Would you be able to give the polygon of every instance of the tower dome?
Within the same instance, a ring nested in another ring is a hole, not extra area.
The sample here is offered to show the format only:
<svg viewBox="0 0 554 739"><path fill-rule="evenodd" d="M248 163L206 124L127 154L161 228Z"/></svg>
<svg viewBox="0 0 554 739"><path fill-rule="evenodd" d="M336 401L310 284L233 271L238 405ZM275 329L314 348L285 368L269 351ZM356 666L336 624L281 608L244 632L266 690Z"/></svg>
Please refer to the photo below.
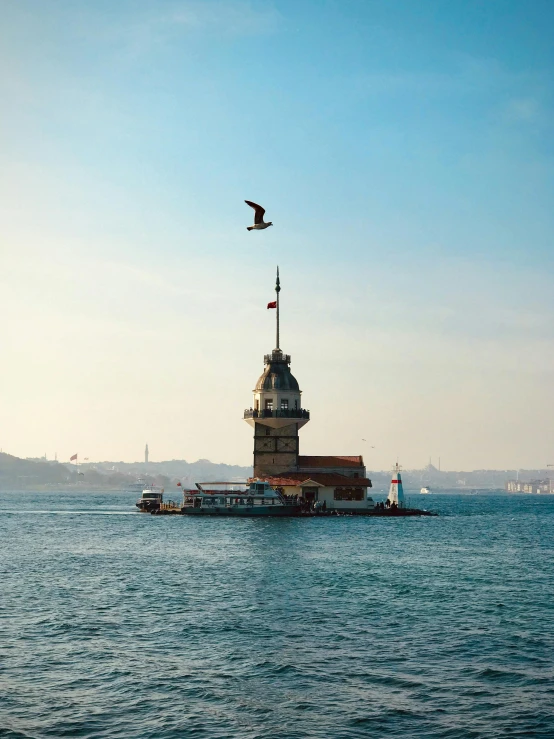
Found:
<svg viewBox="0 0 554 739"><path fill-rule="evenodd" d="M271 355L266 355L265 360L266 366L264 371L258 380L255 387L254 392L267 391L292 391L296 393L300 392L299 386L296 379L292 374L289 365L291 360L290 355L283 354L281 350L274 350Z"/></svg>

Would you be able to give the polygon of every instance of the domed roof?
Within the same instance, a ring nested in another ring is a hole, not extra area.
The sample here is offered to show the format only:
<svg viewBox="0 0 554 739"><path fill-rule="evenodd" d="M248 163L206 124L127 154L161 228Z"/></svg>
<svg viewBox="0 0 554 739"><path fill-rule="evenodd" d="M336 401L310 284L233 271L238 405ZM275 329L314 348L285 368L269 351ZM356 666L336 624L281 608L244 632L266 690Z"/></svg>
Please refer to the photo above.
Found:
<svg viewBox="0 0 554 739"><path fill-rule="evenodd" d="M292 374L289 367L290 355L284 355L278 350L274 350L271 355L267 355L265 359L266 363L266 367L263 373L258 380L255 387L255 391L268 391L275 390L300 392L298 382Z"/></svg>

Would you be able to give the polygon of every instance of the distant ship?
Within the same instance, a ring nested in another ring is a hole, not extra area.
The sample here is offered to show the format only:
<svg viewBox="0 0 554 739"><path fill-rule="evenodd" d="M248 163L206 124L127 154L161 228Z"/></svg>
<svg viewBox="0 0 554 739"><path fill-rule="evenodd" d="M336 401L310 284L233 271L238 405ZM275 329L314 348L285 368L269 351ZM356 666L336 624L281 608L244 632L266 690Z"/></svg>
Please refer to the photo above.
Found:
<svg viewBox="0 0 554 739"><path fill-rule="evenodd" d="M135 482L130 484L128 490L130 492L138 494L141 494L143 490L147 487L146 481L142 478L138 478Z"/></svg>
<svg viewBox="0 0 554 739"><path fill-rule="evenodd" d="M430 487L426 486L425 486L421 488L420 493L421 494L430 494L431 492Z"/></svg>

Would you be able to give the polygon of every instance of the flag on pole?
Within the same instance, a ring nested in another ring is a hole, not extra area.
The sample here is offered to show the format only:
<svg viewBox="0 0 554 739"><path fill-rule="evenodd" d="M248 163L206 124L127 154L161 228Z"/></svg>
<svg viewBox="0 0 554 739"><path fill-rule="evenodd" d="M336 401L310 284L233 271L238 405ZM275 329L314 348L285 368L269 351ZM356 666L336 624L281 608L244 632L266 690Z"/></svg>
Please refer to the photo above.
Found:
<svg viewBox="0 0 554 739"><path fill-rule="evenodd" d="M277 305L276 301L272 301L274 302L269 302L267 305L267 309L275 309Z"/></svg>
<svg viewBox="0 0 554 739"><path fill-rule="evenodd" d="M74 461L77 460L78 455L77 453L75 454L74 455L70 457L70 461Z"/></svg>

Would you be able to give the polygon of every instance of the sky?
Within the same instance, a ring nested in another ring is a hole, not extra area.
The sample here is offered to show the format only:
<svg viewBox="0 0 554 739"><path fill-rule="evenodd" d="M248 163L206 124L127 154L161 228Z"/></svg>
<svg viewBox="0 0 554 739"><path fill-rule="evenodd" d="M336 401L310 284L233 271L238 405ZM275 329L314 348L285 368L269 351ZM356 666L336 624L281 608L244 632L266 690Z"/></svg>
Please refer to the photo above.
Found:
<svg viewBox="0 0 554 739"><path fill-rule="evenodd" d="M301 454L363 454L368 469L387 469L397 460L410 469L441 460L442 469L537 468L553 462L554 280L554 47L551 41L554 5L548 0L219 0L0 0L0 408L0 448L14 455L139 461L148 441L151 460L204 458L243 466L252 463L252 430L242 419L267 352L273 350L275 313L265 307L273 299L276 264L281 272L281 346L289 355L312 419L301 431ZM274 228L247 233L253 215L243 199L263 203Z"/></svg>

